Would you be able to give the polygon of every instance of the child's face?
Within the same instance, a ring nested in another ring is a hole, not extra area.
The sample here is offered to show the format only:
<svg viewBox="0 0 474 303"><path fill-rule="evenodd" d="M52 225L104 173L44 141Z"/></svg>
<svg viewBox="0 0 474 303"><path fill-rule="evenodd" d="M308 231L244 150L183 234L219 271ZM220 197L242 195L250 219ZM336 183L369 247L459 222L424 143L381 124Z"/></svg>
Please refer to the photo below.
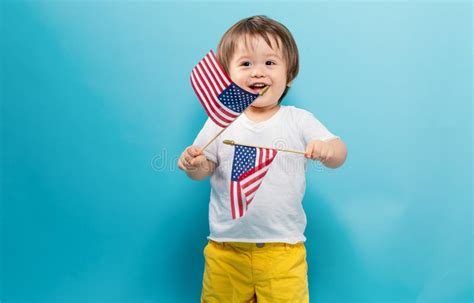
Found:
<svg viewBox="0 0 474 303"><path fill-rule="evenodd" d="M229 63L229 73L231 78L236 84L244 89L254 93L259 93L266 86L270 86L268 90L264 95L259 97L253 102L251 106L256 107L264 107L273 106L277 104L287 85L287 65L283 58L281 49L277 48L276 40L271 36L270 39L273 49L268 45L262 37L258 36L252 37L242 37L238 43L234 54ZM244 43L247 38L247 45Z"/></svg>

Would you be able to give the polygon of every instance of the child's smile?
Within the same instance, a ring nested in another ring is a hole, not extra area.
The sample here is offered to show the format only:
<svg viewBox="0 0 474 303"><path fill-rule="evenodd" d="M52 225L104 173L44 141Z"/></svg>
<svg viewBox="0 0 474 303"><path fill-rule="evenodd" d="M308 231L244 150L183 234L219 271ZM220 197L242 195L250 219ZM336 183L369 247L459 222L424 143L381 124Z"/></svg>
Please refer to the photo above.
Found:
<svg viewBox="0 0 474 303"><path fill-rule="evenodd" d="M249 85L250 91L255 94L260 94L260 93L265 87L270 86L270 84L260 81L258 81L254 83Z"/></svg>

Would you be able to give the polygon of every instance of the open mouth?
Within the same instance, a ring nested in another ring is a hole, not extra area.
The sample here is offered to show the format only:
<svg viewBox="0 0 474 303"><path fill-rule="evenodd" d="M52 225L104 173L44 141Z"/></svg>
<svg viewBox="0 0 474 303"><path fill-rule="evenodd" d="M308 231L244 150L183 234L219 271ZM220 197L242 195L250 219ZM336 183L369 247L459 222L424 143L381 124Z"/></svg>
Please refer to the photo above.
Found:
<svg viewBox="0 0 474 303"><path fill-rule="evenodd" d="M267 87L270 86L264 83L255 83L249 86L250 90L251 88L252 93L259 94Z"/></svg>

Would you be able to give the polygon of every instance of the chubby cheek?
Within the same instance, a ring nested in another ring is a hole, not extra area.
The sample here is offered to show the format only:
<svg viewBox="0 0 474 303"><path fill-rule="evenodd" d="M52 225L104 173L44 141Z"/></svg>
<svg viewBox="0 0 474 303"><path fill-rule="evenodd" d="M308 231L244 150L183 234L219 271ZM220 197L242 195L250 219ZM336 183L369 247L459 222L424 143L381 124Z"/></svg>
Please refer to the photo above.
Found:
<svg viewBox="0 0 474 303"><path fill-rule="evenodd" d="M243 89L248 90L247 86L246 86L244 81L241 81L237 78L233 78L231 77L232 82L233 82L238 86Z"/></svg>
<svg viewBox="0 0 474 303"><path fill-rule="evenodd" d="M233 70L231 68L228 73L232 81L236 84L241 87L244 87L245 85L245 77L244 77L237 72Z"/></svg>

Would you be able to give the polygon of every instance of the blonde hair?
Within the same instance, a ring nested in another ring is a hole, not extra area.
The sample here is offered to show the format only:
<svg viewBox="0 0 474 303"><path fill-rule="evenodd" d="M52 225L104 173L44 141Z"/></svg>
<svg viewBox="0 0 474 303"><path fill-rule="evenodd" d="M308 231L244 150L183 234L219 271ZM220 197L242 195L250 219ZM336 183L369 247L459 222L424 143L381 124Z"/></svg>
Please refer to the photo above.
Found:
<svg viewBox="0 0 474 303"><path fill-rule="evenodd" d="M291 33L284 25L272 19L262 15L258 15L242 19L227 30L221 39L217 48L216 57L228 74L230 61L235 52L238 41L243 37L252 37L259 36L263 38L269 47L273 48L270 37L274 38L278 48L282 50L283 58L287 66L287 84L297 77L299 69L299 57L296 43ZM281 98L286 94L286 90Z"/></svg>

